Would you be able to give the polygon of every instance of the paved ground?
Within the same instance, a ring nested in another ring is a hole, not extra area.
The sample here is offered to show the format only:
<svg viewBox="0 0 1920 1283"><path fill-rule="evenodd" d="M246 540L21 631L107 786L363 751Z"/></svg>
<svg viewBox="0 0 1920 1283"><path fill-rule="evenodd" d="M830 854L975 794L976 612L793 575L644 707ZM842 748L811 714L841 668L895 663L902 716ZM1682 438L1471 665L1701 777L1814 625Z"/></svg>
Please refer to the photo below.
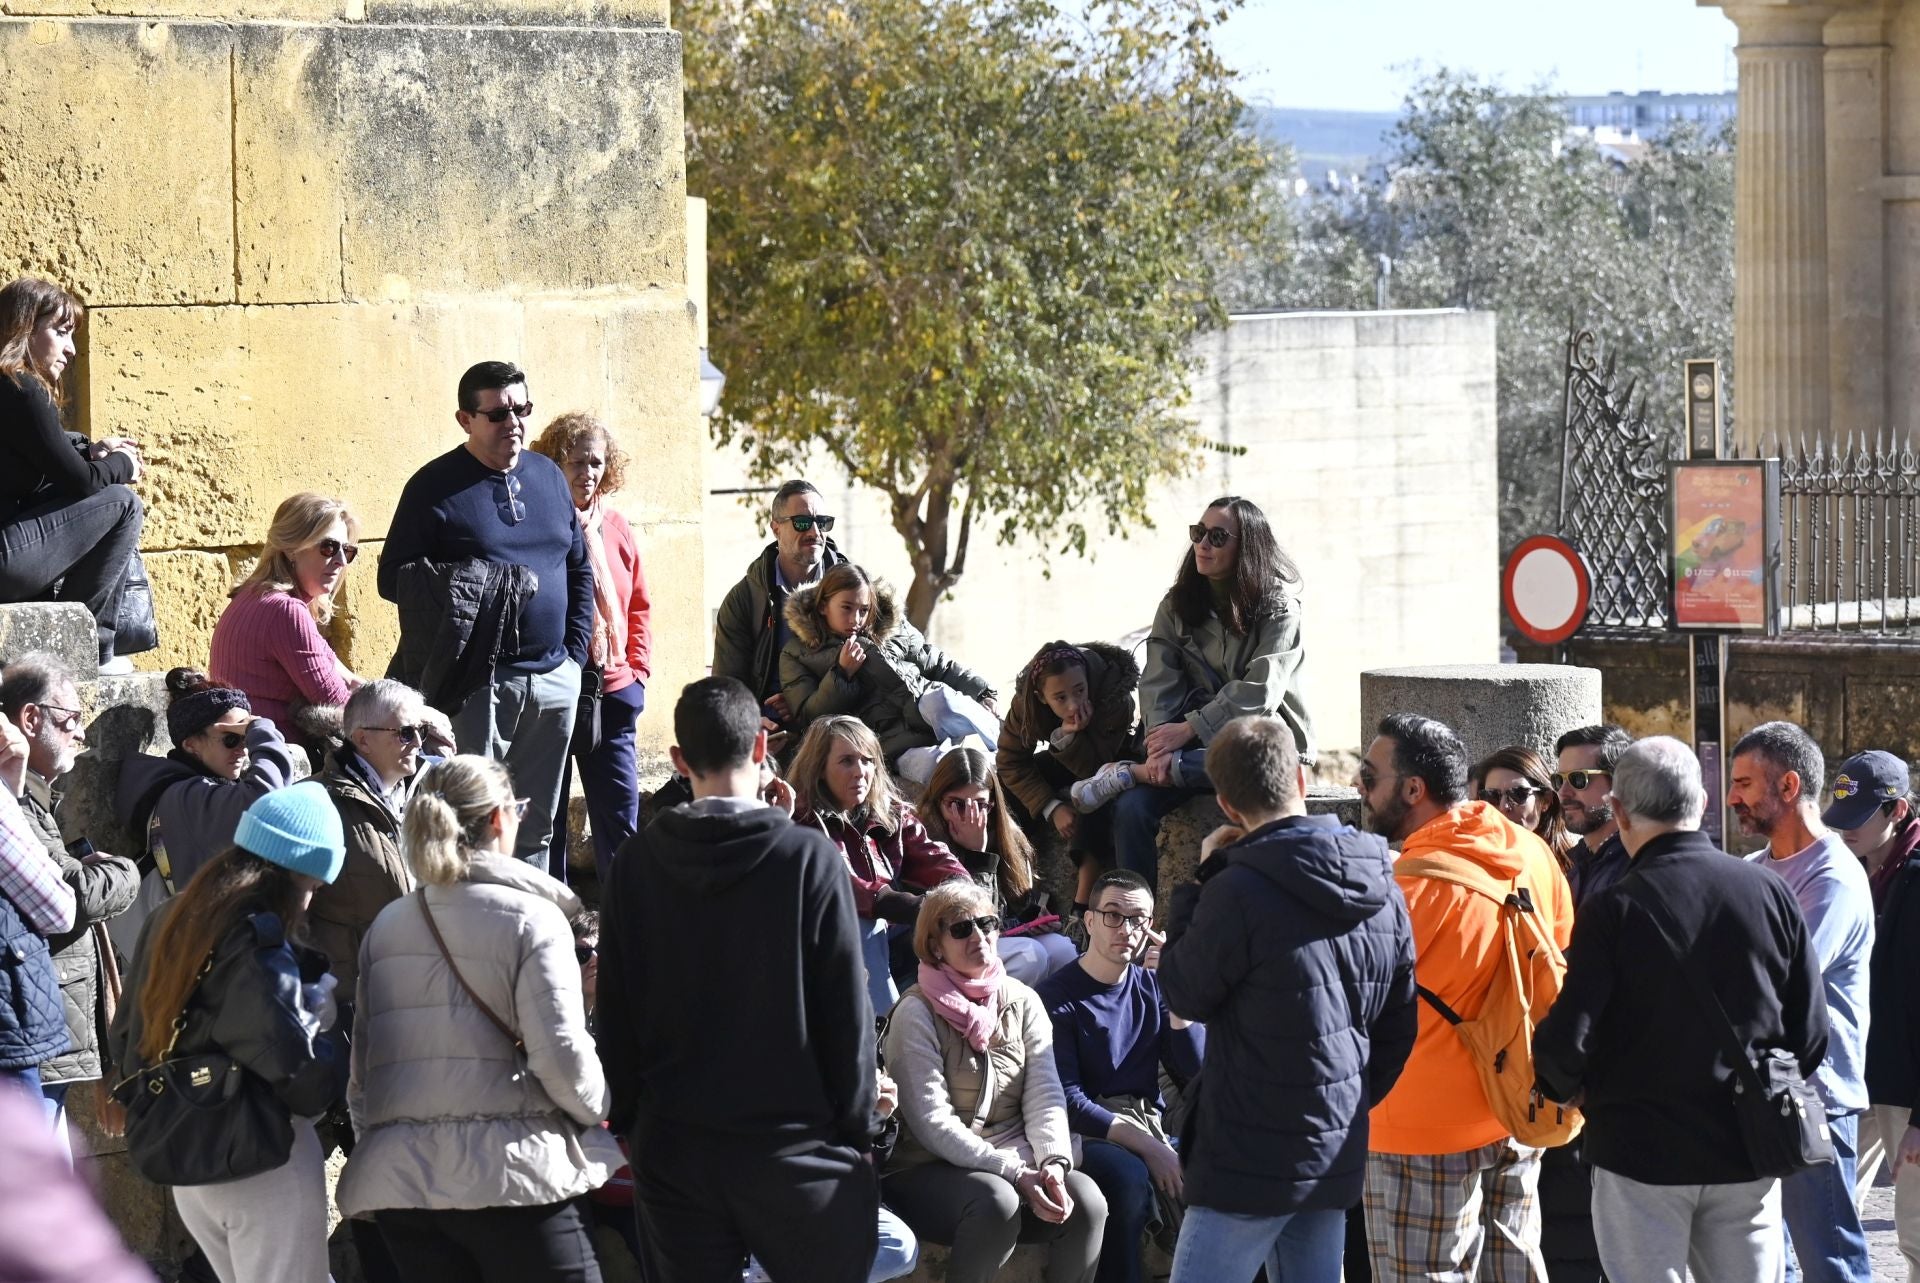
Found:
<svg viewBox="0 0 1920 1283"><path fill-rule="evenodd" d="M1862 1217L1868 1236L1871 1262L1876 1283L1903 1283L1907 1275L1903 1259L1898 1249L1893 1223L1893 1188L1889 1185L1880 1185L1870 1191L1862 1207Z"/></svg>

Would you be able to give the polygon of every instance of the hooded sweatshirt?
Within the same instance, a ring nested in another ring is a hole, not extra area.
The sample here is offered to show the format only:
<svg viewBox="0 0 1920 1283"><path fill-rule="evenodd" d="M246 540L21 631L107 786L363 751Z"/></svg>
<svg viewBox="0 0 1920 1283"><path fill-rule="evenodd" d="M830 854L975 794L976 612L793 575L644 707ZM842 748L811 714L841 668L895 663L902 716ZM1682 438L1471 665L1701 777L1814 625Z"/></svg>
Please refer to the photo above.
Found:
<svg viewBox="0 0 1920 1283"><path fill-rule="evenodd" d="M1419 1004L1418 1036L1397 1086L1373 1111L1371 1149L1381 1153L1434 1155L1459 1153L1492 1143L1511 1134L1491 1111L1473 1062L1457 1033L1428 1003ZM1406 898L1416 950L1419 982L1466 1020L1479 1016L1492 982L1500 940L1499 907L1483 895L1457 884L1396 871L1396 879ZM1534 834L1514 825L1487 803L1468 802L1440 814L1405 839L1400 858L1450 857L1475 863L1495 878L1522 882L1555 941L1564 950L1572 935L1573 911L1569 887L1547 845Z"/></svg>
<svg viewBox="0 0 1920 1283"><path fill-rule="evenodd" d="M1262 1216L1352 1207L1361 1197L1368 1149L1369 1108L1390 1090L1414 1040L1415 991L1413 940L1403 899L1392 878L1386 842L1324 816L1292 816L1269 823L1215 855L1201 870L1205 885L1187 884L1175 892L1157 980L1172 1012L1207 1025L1204 1056L1181 1147L1187 1202L1227 1213Z"/></svg>
<svg viewBox="0 0 1920 1283"><path fill-rule="evenodd" d="M597 1015L600 1051L613 1099L611 1122L620 1134L660 1126L708 1131L772 1146L823 1140L863 1147L873 1134L875 1091L873 1024L850 883L839 853L823 834L797 826L784 812L746 799L710 798L667 810L620 848L603 908Z"/></svg>

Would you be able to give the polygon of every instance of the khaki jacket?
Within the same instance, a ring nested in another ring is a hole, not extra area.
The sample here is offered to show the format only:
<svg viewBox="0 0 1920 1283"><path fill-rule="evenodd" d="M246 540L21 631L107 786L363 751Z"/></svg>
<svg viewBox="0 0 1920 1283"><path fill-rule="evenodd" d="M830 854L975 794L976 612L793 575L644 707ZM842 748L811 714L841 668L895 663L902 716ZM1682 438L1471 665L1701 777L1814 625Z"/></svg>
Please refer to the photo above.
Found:
<svg viewBox="0 0 1920 1283"><path fill-rule="evenodd" d="M1301 756L1311 761L1315 754L1315 739L1300 689L1305 657L1300 599L1289 595L1285 612L1268 616L1244 636L1235 636L1216 614L1190 628L1177 614L1170 592L1161 602L1152 624L1140 690L1142 710L1148 730L1183 718L1195 729L1201 745L1208 745L1228 721L1241 716L1268 714L1280 716L1293 729Z"/></svg>

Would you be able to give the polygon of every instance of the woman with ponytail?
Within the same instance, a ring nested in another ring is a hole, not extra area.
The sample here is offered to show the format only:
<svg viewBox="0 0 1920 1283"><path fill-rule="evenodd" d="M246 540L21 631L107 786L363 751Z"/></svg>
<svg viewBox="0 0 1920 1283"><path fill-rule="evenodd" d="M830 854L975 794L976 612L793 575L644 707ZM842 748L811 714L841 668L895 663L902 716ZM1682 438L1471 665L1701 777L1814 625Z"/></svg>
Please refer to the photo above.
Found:
<svg viewBox="0 0 1920 1283"><path fill-rule="evenodd" d="M506 769L491 759L461 754L424 771L402 823L402 851L420 888L382 909L362 942L348 1101L357 1142L336 1190L342 1216L373 1216L403 1276L420 1283L444 1279L598 1283L600 1275L576 1199L605 1182L626 1161L602 1127L609 1095L586 1019L570 921L584 908L568 887L511 855L526 801L515 797Z"/></svg>

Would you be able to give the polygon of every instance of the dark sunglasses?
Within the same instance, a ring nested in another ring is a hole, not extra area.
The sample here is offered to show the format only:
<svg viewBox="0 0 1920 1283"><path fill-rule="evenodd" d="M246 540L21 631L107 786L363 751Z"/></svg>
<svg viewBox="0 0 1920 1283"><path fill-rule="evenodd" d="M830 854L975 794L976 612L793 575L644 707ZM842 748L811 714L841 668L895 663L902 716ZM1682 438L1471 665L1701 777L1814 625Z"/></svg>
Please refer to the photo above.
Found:
<svg viewBox="0 0 1920 1283"><path fill-rule="evenodd" d="M531 418L534 404L529 401L518 405L511 404L491 409L474 411L474 413L484 417L494 424L503 424L511 417L524 421Z"/></svg>
<svg viewBox="0 0 1920 1283"><path fill-rule="evenodd" d="M977 928L983 935L989 935L999 931L999 922L997 918L989 916L964 919L949 925L946 929L949 935L958 942L970 938Z"/></svg>
<svg viewBox="0 0 1920 1283"><path fill-rule="evenodd" d="M497 505L508 519L509 524L516 525L527 517L527 507L520 497L522 488L518 477L512 473L500 474L506 491L506 499Z"/></svg>
<svg viewBox="0 0 1920 1283"><path fill-rule="evenodd" d="M1604 770L1577 770L1565 773L1555 772L1549 778L1554 789L1558 790L1565 785L1570 785L1576 791L1587 789L1598 777L1612 778L1612 772Z"/></svg>
<svg viewBox="0 0 1920 1283"><path fill-rule="evenodd" d="M421 725L410 725L399 727L390 727L372 726L361 728L370 731L380 731L393 734L404 743L413 744L423 743L425 735L425 727Z"/></svg>
<svg viewBox="0 0 1920 1283"><path fill-rule="evenodd" d="M1480 801L1500 806L1503 802L1517 808L1524 807L1536 791L1531 785L1519 784L1504 790L1483 788L1479 792L1478 797Z"/></svg>
<svg viewBox="0 0 1920 1283"><path fill-rule="evenodd" d="M1382 778L1400 779L1399 773L1393 773L1385 777L1378 776L1370 766L1362 765L1357 772L1362 791L1369 793L1375 788Z"/></svg>
<svg viewBox="0 0 1920 1283"><path fill-rule="evenodd" d="M597 946L578 943L575 948L575 954L578 964L582 966L597 955Z"/></svg>
<svg viewBox="0 0 1920 1283"><path fill-rule="evenodd" d="M822 534L832 532L837 519L830 515L797 515L792 517L778 519L777 524L783 523L790 524L797 533L808 533L817 528Z"/></svg>
<svg viewBox="0 0 1920 1283"><path fill-rule="evenodd" d="M359 545L330 538L319 540L314 546L328 560L340 559L350 565L358 555Z"/></svg>
<svg viewBox="0 0 1920 1283"><path fill-rule="evenodd" d="M1190 541L1196 545L1204 541L1216 549L1223 548L1236 537L1224 527L1209 527L1202 524L1194 524L1189 527Z"/></svg>
<svg viewBox="0 0 1920 1283"><path fill-rule="evenodd" d="M240 749L246 745L246 737L244 733L224 732L219 735L219 743L229 751Z"/></svg>

